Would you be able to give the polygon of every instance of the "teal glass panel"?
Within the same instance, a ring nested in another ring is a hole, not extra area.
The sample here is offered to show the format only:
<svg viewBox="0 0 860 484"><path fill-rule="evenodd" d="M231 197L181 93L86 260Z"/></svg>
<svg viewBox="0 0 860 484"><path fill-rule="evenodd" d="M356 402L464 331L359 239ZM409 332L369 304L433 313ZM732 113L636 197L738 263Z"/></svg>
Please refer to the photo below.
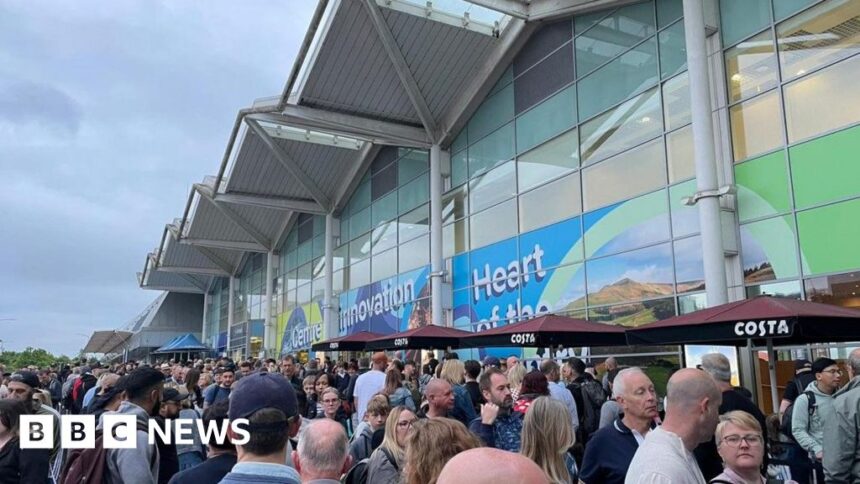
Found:
<svg viewBox="0 0 860 484"><path fill-rule="evenodd" d="M658 28L662 29L683 16L683 4L682 0L656 0L657 16L657 22Z"/></svg>
<svg viewBox="0 0 860 484"><path fill-rule="evenodd" d="M374 202L371 208L372 220L372 226L375 227L382 223L394 219L398 214L397 206L398 202L397 192L393 192Z"/></svg>
<svg viewBox="0 0 860 484"><path fill-rule="evenodd" d="M368 233L352 241L349 248L350 261L353 262L365 259L371 254L371 235Z"/></svg>
<svg viewBox="0 0 860 484"><path fill-rule="evenodd" d="M469 185L470 204L471 212L475 213L515 196L517 191L516 186L515 163L511 161L479 176L472 180Z"/></svg>
<svg viewBox="0 0 860 484"><path fill-rule="evenodd" d="M746 37L766 27L771 22L771 0L720 0L720 21L723 46L729 46Z"/></svg>
<svg viewBox="0 0 860 484"><path fill-rule="evenodd" d="M664 110L667 131L671 131L688 124L691 122L691 116L689 82L687 71L664 82L662 87Z"/></svg>
<svg viewBox="0 0 860 484"><path fill-rule="evenodd" d="M511 84L502 89L497 93L485 99L478 109L471 118L468 125L469 140L473 143L494 131L514 118L514 86Z"/></svg>
<svg viewBox="0 0 860 484"><path fill-rule="evenodd" d="M763 295L801 300L801 291L800 282L795 280L776 283L763 284L754 286L750 286L746 288L747 299ZM810 297L807 299L815 301L815 298Z"/></svg>
<svg viewBox="0 0 860 484"><path fill-rule="evenodd" d="M642 94L599 116L583 124L580 129L583 165L588 165L607 158L655 137L663 132L661 112L662 108L658 88Z"/></svg>
<svg viewBox="0 0 860 484"><path fill-rule="evenodd" d="M555 138L527 153L520 155L517 160L517 173L519 184L519 191L521 192L575 169L579 166L579 156L578 131L574 129Z"/></svg>
<svg viewBox="0 0 860 484"><path fill-rule="evenodd" d="M344 214L340 220L340 233L343 241L348 241L351 237L350 233L349 224L350 218Z"/></svg>
<svg viewBox="0 0 860 484"><path fill-rule="evenodd" d="M613 9L607 9L587 14L579 15L574 18L574 27L575 35L580 35L595 25L608 15L612 13Z"/></svg>
<svg viewBox="0 0 860 484"><path fill-rule="evenodd" d="M791 208L788 176L784 151L780 151L735 165L735 179L737 191L738 218L742 221L783 213Z"/></svg>
<svg viewBox="0 0 860 484"><path fill-rule="evenodd" d="M576 70L578 77L582 77L643 40L651 36L655 33L654 5L649 2L622 7L603 19L588 31L575 39L575 48Z"/></svg>
<svg viewBox="0 0 860 484"><path fill-rule="evenodd" d="M454 140L450 148L452 152L457 152L466 148L468 144L467 135L467 127L464 127L457 136Z"/></svg>
<svg viewBox="0 0 860 484"><path fill-rule="evenodd" d="M699 232L699 224L698 211L696 207L685 205L682 200L685 197L690 197L697 191L696 180L690 180L670 187L669 191L673 236L677 238L697 233Z"/></svg>
<svg viewBox="0 0 860 484"><path fill-rule="evenodd" d="M325 216L315 215L313 219L313 234L316 236L324 233L325 229Z"/></svg>
<svg viewBox="0 0 860 484"><path fill-rule="evenodd" d="M464 183L468 178L468 153L465 149L453 154L451 158L451 186L454 187Z"/></svg>
<svg viewBox="0 0 860 484"><path fill-rule="evenodd" d="M749 284L777 279L798 277L796 242L796 233L793 216L782 216L740 226L741 241L741 258L743 266L745 284Z"/></svg>
<svg viewBox="0 0 860 484"><path fill-rule="evenodd" d="M398 181L401 186L419 175L429 170L429 152L422 150L411 150L398 161Z"/></svg>
<svg viewBox="0 0 860 484"><path fill-rule="evenodd" d="M686 54L685 33L683 21L678 21L670 27L662 31L658 35L658 41L660 52L660 58L661 78L666 78L686 69Z"/></svg>
<svg viewBox="0 0 860 484"><path fill-rule="evenodd" d="M843 272L860 268L860 252L857 248L860 237L860 224L856 223L860 216L860 198L831 205L808 211L798 212L797 216L803 260L804 275Z"/></svg>
<svg viewBox="0 0 860 484"><path fill-rule="evenodd" d="M676 289L677 293L683 293L705 290L703 255L702 241L700 236L696 236L675 241L674 246L676 278Z"/></svg>
<svg viewBox="0 0 860 484"><path fill-rule="evenodd" d="M507 68L488 94L488 96L492 96L503 89L513 81L513 69L512 65Z"/></svg>
<svg viewBox="0 0 860 484"><path fill-rule="evenodd" d="M470 146L468 150L469 160L469 176L472 177L485 172L496 166L513 158L515 149L514 123L509 123L493 133L476 143Z"/></svg>
<svg viewBox="0 0 860 484"><path fill-rule="evenodd" d="M774 0L773 5L774 17L777 22L795 13L804 8L817 2L819 0ZM853 0L844 0L846 1L836 3L851 3Z"/></svg>
<svg viewBox="0 0 860 484"><path fill-rule="evenodd" d="M350 200L351 214L353 214L369 206L371 202L371 187L369 181L360 183Z"/></svg>
<svg viewBox="0 0 860 484"><path fill-rule="evenodd" d="M371 225L370 208L367 208L353 215L350 221L350 238L353 239L371 229Z"/></svg>
<svg viewBox="0 0 860 484"><path fill-rule="evenodd" d="M324 236L318 236L313 239L313 244L312 257L315 258L324 256L325 250L325 240Z"/></svg>
<svg viewBox="0 0 860 484"><path fill-rule="evenodd" d="M575 125L576 121L576 102L575 85L571 85L518 117L516 123L517 152L521 153L530 149Z"/></svg>
<svg viewBox="0 0 860 484"><path fill-rule="evenodd" d="M670 240L669 210L665 191L661 190L637 198L605 207L583 215L585 254L586 258L599 257Z"/></svg>
<svg viewBox="0 0 860 484"><path fill-rule="evenodd" d="M671 295L674 291L674 280L671 245L667 243L603 258L586 261L588 302L590 306L616 303L626 301L633 301Z"/></svg>
<svg viewBox="0 0 860 484"><path fill-rule="evenodd" d="M409 211L423 203L429 201L429 174L425 173L412 181L403 186L398 190L399 208L399 213L402 214Z"/></svg>
<svg viewBox="0 0 860 484"><path fill-rule="evenodd" d="M312 246L311 241L307 241L307 242L300 244L297 251L297 255L298 263L301 264L305 263L311 260L312 254Z"/></svg>
<svg viewBox="0 0 860 484"><path fill-rule="evenodd" d="M643 43L612 61L586 77L580 80L578 87L578 97L579 119L587 119L611 106L653 86L658 81L657 42L655 37Z"/></svg>
<svg viewBox="0 0 860 484"><path fill-rule="evenodd" d="M398 227L399 239L401 243L429 231L429 204L425 204L412 211L399 217L398 222Z"/></svg>

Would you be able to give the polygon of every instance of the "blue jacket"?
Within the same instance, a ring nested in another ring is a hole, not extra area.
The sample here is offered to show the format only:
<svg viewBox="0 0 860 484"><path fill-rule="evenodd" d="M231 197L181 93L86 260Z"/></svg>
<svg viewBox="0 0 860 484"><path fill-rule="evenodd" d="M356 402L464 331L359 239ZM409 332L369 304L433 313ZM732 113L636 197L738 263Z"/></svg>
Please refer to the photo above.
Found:
<svg viewBox="0 0 860 484"><path fill-rule="evenodd" d="M586 446L579 478L583 482L587 484L603 484L624 483L628 468L639 446L631 430L618 418L611 424L600 429L592 435Z"/></svg>
<svg viewBox="0 0 860 484"><path fill-rule="evenodd" d="M458 420L468 426L471 421L478 417L475 411L471 398L467 389L462 385L453 385L454 401L454 408L449 412L449 416Z"/></svg>
<svg viewBox="0 0 860 484"><path fill-rule="evenodd" d="M492 425L486 425L482 423L480 417L475 419L470 423L469 428L472 432L479 436L486 446L513 452L519 452L521 447L521 438L524 415L519 412L513 411L506 415L499 415Z"/></svg>

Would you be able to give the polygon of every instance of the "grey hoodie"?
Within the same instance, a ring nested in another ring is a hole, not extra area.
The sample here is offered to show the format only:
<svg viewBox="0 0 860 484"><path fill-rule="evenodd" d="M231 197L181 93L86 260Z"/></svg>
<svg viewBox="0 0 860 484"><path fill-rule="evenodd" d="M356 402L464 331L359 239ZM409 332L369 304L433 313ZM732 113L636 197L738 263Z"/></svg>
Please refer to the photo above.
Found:
<svg viewBox="0 0 860 484"><path fill-rule="evenodd" d="M107 449L106 454L107 467L105 475L107 484L153 484L157 482L159 465L159 457L157 447L149 445L147 432L137 429L135 447L131 449ZM129 414L136 415L137 421L148 425L149 415L144 409L137 405L128 401L123 401L116 412L105 412L102 416L110 414ZM98 428L102 427L101 420Z"/></svg>
<svg viewBox="0 0 860 484"><path fill-rule="evenodd" d="M792 434L797 441L806 451L816 454L823 450L824 430L824 422L831 420L834 416L833 401L833 396L824 393L819 390L814 380L806 388L803 393L795 400L792 412ZM808 407L809 400L805 394L806 390L812 392L815 396L815 409L813 415L809 418Z"/></svg>
<svg viewBox="0 0 860 484"><path fill-rule="evenodd" d="M850 381L847 385L834 394L833 399L834 416L825 423L825 434L823 446L823 462L826 482L836 484L860 482L860 447L857 442L860 437L860 375Z"/></svg>

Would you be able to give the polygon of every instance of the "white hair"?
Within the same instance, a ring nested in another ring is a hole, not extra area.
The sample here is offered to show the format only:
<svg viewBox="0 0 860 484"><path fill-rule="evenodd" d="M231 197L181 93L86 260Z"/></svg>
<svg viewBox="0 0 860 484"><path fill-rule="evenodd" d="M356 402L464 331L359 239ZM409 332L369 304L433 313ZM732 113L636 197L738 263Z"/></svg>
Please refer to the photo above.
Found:
<svg viewBox="0 0 860 484"><path fill-rule="evenodd" d="M731 369L729 359L721 353L709 353L701 356L701 364L704 371L712 376L715 380L723 382L731 382Z"/></svg>
<svg viewBox="0 0 860 484"><path fill-rule="evenodd" d="M616 399L620 396L624 395L626 388L626 379L629 375L636 374L641 374L647 376L641 368L637 367L630 367L619 371L615 377L612 387L612 399Z"/></svg>

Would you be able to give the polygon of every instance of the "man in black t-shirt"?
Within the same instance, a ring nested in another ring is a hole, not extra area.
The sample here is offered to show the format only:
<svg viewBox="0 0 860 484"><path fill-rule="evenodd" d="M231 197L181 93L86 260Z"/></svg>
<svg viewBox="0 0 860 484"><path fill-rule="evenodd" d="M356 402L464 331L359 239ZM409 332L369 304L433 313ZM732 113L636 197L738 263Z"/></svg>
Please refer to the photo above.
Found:
<svg viewBox="0 0 860 484"><path fill-rule="evenodd" d="M464 363L465 369L465 382L464 386L468 392L472 404L475 409L477 415L480 415L480 405L485 403L478 384L477 379L481 371L481 364L475 360L468 360Z"/></svg>
<svg viewBox="0 0 860 484"><path fill-rule="evenodd" d="M799 359L794 361L795 371L795 378L788 382L786 385L779 411L781 416L786 410L804 390L811 382L815 380L815 377L811 370L812 364L808 359Z"/></svg>

